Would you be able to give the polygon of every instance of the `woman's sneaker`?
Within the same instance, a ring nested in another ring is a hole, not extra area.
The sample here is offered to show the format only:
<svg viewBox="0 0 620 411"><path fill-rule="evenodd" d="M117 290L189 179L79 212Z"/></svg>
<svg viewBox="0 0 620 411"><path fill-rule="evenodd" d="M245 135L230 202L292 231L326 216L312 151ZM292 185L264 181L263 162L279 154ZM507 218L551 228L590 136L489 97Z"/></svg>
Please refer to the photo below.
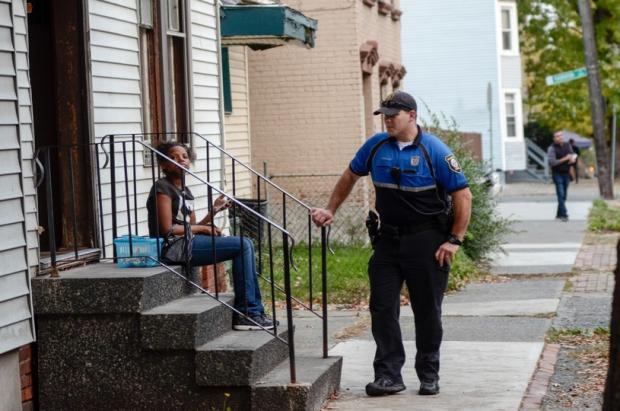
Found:
<svg viewBox="0 0 620 411"><path fill-rule="evenodd" d="M235 314L233 318L233 329L245 331L250 330L260 330L265 329L269 330L274 328L274 324L272 320L267 316L263 314L246 317L238 314Z"/></svg>

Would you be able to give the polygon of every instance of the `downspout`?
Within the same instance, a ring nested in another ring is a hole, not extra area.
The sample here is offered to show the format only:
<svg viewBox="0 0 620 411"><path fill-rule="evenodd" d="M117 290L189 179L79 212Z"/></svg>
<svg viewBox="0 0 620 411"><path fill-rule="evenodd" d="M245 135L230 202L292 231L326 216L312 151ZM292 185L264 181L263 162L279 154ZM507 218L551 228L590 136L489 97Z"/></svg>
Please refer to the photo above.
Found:
<svg viewBox="0 0 620 411"><path fill-rule="evenodd" d="M219 121L220 137L220 144L221 148L226 149L225 138L225 127L224 123L225 115L224 107L223 82L222 55L221 28L220 12L221 4L221 0L216 0L215 8L216 30L218 70L218 107L220 122ZM226 183L226 172L225 157L224 153L220 153L220 163L221 171L220 188L225 191Z"/></svg>

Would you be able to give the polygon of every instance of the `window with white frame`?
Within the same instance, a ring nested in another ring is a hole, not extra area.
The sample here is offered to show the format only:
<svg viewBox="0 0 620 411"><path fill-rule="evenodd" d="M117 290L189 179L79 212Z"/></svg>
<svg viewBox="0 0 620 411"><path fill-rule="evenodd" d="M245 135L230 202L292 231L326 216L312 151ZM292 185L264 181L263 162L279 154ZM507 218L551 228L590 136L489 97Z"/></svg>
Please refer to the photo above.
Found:
<svg viewBox="0 0 620 411"><path fill-rule="evenodd" d="M504 53L518 53L518 38L516 9L516 5L512 4L505 4L500 7L500 19L501 41L501 48Z"/></svg>
<svg viewBox="0 0 620 411"><path fill-rule="evenodd" d="M516 93L505 93L504 98L505 108L505 112L506 136L510 138L517 138L517 110Z"/></svg>

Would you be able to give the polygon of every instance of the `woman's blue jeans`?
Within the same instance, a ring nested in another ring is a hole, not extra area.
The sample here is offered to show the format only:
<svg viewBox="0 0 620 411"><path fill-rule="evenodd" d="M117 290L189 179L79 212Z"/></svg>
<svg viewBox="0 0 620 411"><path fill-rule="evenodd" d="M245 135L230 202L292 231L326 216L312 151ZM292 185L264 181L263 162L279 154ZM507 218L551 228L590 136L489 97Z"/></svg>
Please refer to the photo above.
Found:
<svg viewBox="0 0 620 411"><path fill-rule="evenodd" d="M234 307L241 312L251 316L264 314L257 274L254 255L254 249L252 241L246 237L226 237L203 235L196 235L193 240L191 266L203 266L228 260L232 260L233 285L235 297ZM215 245L215 254L212 250Z"/></svg>
<svg viewBox="0 0 620 411"><path fill-rule="evenodd" d="M570 175L566 174L554 173L552 177L555 185L558 204L556 218L568 217L566 206L567 192L570 180Z"/></svg>

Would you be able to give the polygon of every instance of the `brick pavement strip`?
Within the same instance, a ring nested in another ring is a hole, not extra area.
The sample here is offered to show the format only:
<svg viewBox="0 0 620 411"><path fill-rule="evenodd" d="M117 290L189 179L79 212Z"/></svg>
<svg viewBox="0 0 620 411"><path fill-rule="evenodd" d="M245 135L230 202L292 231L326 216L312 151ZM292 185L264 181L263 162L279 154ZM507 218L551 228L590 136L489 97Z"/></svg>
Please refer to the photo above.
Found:
<svg viewBox="0 0 620 411"><path fill-rule="evenodd" d="M560 346L559 344L546 344L544 350L538 363L536 372L532 378L521 403L520 411L536 411L540 410L543 398L547 391L551 377L552 377Z"/></svg>
<svg viewBox="0 0 620 411"><path fill-rule="evenodd" d="M601 244L589 245L583 244L575 260L574 269L579 271L586 270L613 271L617 262L616 255L616 244Z"/></svg>
<svg viewBox="0 0 620 411"><path fill-rule="evenodd" d="M614 283L614 274L611 272L581 272L570 280L573 285L573 292L578 293L601 292L609 293L613 291Z"/></svg>
<svg viewBox="0 0 620 411"><path fill-rule="evenodd" d="M573 270L577 275L570 280L573 285L573 292L609 292L613 289L614 283L614 277L613 272L617 263L616 248L616 243L620 235L617 233L589 233L576 258Z"/></svg>
<svg viewBox="0 0 620 411"><path fill-rule="evenodd" d="M595 240L593 244L583 243L575 260L574 269L575 275L570 279L573 293L597 293L601 292L612 293L614 285L614 272L617 261L616 250L616 243L620 235L616 234L612 235L607 234L602 236L596 233L591 233L589 238ZM554 373L555 365L561 345L557 344L546 344L533 377L524 396L521 404L520 411L540 410L544 396L547 392L551 378Z"/></svg>

